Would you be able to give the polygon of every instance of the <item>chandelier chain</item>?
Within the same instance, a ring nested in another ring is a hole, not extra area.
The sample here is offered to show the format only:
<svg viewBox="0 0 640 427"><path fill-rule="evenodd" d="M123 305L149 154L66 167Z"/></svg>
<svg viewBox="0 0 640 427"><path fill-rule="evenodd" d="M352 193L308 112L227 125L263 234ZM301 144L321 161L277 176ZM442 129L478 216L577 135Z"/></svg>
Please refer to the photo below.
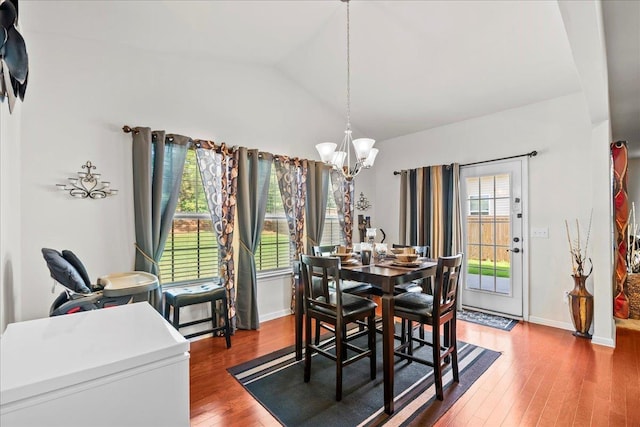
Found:
<svg viewBox="0 0 640 427"><path fill-rule="evenodd" d="M368 138L353 139L351 125L351 72L350 43L350 0L341 0L346 6L346 63L347 67L346 78L346 113L347 117L344 135L341 145L331 142L326 142L315 145L320 154L322 161L333 167L333 169L341 172L344 178L350 181L363 169L368 169L372 167L379 149L372 148L375 140ZM351 165L351 151L353 150L356 157L355 164Z"/></svg>
<svg viewBox="0 0 640 427"><path fill-rule="evenodd" d="M349 1L347 0L347 44L347 130L351 130L350 117L350 20L349 5Z"/></svg>

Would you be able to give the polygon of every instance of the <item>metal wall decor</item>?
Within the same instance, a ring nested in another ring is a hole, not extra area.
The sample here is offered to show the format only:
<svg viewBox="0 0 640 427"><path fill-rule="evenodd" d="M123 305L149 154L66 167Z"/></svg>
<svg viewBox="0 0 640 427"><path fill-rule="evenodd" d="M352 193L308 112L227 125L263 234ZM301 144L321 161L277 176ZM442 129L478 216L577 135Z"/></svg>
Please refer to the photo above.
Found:
<svg viewBox="0 0 640 427"><path fill-rule="evenodd" d="M78 171L77 176L68 178L69 184L56 184L59 190L68 191L71 196L78 198L102 199L108 196L117 194L118 190L110 188L110 182L104 181L100 181L101 174L91 172L97 168L88 160L85 165L82 165L82 169L86 169L86 171Z"/></svg>
<svg viewBox="0 0 640 427"><path fill-rule="evenodd" d="M372 205L364 195L361 191L359 199L357 200L355 204L355 208L359 210L364 211L368 210Z"/></svg>

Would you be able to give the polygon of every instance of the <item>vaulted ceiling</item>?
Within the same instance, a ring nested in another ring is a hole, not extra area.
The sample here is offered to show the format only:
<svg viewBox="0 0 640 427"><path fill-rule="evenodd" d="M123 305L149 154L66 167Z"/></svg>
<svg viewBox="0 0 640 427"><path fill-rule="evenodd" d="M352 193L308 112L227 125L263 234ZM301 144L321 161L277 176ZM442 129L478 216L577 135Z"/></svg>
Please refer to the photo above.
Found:
<svg viewBox="0 0 640 427"><path fill-rule="evenodd" d="M391 1L351 1L351 77L352 119L355 137L364 135L383 140L580 91L580 84L558 4L552 1L466 1ZM21 17L22 26L28 30L110 42L173 55L189 55L275 68L317 100L344 118L346 110L346 4L337 0L312 1L126 1L74 1L34 2ZM47 19L52 16L65 18Z"/></svg>

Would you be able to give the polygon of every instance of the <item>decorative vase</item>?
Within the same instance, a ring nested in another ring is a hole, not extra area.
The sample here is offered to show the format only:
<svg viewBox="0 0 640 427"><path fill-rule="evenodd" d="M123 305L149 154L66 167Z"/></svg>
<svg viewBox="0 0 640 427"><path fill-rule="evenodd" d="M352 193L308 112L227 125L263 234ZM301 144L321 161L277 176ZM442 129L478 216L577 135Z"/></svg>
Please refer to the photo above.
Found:
<svg viewBox="0 0 640 427"><path fill-rule="evenodd" d="M372 249L375 241L376 235L377 235L376 228L366 228L366 234L367 242L371 245Z"/></svg>
<svg viewBox="0 0 640 427"><path fill-rule="evenodd" d="M594 306L593 297L587 290L585 284L586 278L589 276L578 275L574 275L574 289L568 293L570 311L574 327L577 330L572 334L576 337L589 338L593 337L589 333L593 317L593 308Z"/></svg>

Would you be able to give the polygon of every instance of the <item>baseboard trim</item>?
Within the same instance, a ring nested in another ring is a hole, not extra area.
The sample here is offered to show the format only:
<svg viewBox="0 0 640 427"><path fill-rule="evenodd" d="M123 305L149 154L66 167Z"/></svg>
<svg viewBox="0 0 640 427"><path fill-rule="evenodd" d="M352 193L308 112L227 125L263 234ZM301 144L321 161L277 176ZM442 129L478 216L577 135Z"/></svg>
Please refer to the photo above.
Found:
<svg viewBox="0 0 640 427"><path fill-rule="evenodd" d="M615 341L612 339L608 338L604 338L596 336L593 336L591 342L592 340L592 344L613 348L615 348Z"/></svg>
<svg viewBox="0 0 640 427"><path fill-rule="evenodd" d="M286 315L290 315L292 314L290 309L286 309L282 310L266 314L260 316L260 322L263 322L275 319L286 316Z"/></svg>
<svg viewBox="0 0 640 427"><path fill-rule="evenodd" d="M530 316L528 322L548 326L560 329L569 330L573 330L574 328L572 324L567 322L561 322L538 317L534 316Z"/></svg>

